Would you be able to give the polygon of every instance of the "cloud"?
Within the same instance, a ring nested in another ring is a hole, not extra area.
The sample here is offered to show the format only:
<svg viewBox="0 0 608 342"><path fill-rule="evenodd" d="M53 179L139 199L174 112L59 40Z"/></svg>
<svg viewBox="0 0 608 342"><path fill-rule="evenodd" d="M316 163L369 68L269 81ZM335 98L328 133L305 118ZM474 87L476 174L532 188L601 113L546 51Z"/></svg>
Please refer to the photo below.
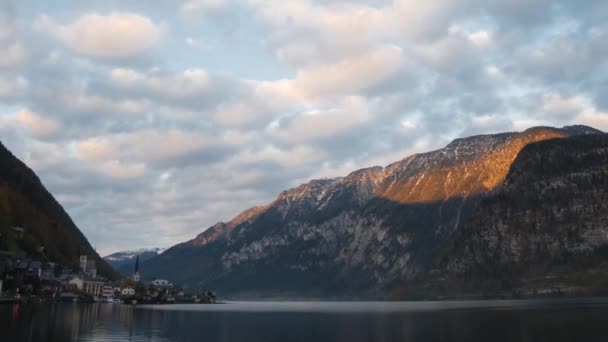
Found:
<svg viewBox="0 0 608 342"><path fill-rule="evenodd" d="M61 127L59 123L53 120L47 119L36 113L24 109L20 111L15 115L14 119L16 123L25 127L36 137L42 137L50 135L58 132Z"/></svg>
<svg viewBox="0 0 608 342"><path fill-rule="evenodd" d="M24 78L19 76L15 77L0 77L0 99L9 100L13 100L19 96L23 92L24 92L27 87L28 81Z"/></svg>
<svg viewBox="0 0 608 342"><path fill-rule="evenodd" d="M14 20L10 11L3 11L3 7L0 7L0 51L2 51L2 57L0 60L0 70L12 70L25 64L29 57L29 53L23 43L20 41L21 33Z"/></svg>
<svg viewBox="0 0 608 342"><path fill-rule="evenodd" d="M175 72L158 70L141 73L131 69L115 68L110 72L110 86L115 88L115 92L119 91L131 96L153 100L163 99L180 106L195 108L199 110L220 103L227 98L233 97L247 90L248 84L227 75L223 75L219 73L211 73L201 68L191 68Z"/></svg>
<svg viewBox="0 0 608 342"><path fill-rule="evenodd" d="M0 63L0 127L3 143L35 170L94 244L103 252L135 247L165 247L193 236L212 223L230 218L246 207L271 201L279 191L312 178L344 175L357 168L391 163L410 154L440 147L455 138L475 134L526 129L534 125L589 124L605 130L608 87L606 1L590 0L582 6L571 1L442 0L425 2L408 0L303 0L299 1L229 0L184 0L177 2L112 1L105 3L59 1L51 7L26 1L0 7L0 50L6 53Z"/></svg>
<svg viewBox="0 0 608 342"><path fill-rule="evenodd" d="M354 56L336 63L322 64L299 70L294 81L294 85L308 96L313 97L329 97L337 95L348 95L371 92L395 79L403 79L408 70L408 61L401 48L394 46L381 46L362 55Z"/></svg>
<svg viewBox="0 0 608 342"><path fill-rule="evenodd" d="M14 42L7 45L2 48L3 56L0 60L0 69L10 69L21 65L26 63L27 57L27 53L24 47L18 42Z"/></svg>
<svg viewBox="0 0 608 342"><path fill-rule="evenodd" d="M372 121L375 118L364 98L354 96L345 99L343 103L336 104L336 107L324 109L312 109L277 121L269 125L267 129L270 135L275 136L280 140L292 143L313 142L320 142L320 140L335 137L340 134L352 132L353 128L364 125Z"/></svg>
<svg viewBox="0 0 608 342"><path fill-rule="evenodd" d="M145 164L141 163L132 163L130 164L121 162L117 160L113 160L102 164L101 171L113 179L129 179L133 178L140 177L144 174L145 170Z"/></svg>
<svg viewBox="0 0 608 342"><path fill-rule="evenodd" d="M541 110L544 113L551 119L565 119L563 120L571 119L590 106L589 100L582 96L563 97L558 94L551 93L543 95L542 99Z"/></svg>
<svg viewBox="0 0 608 342"><path fill-rule="evenodd" d="M179 8L181 14L188 17L205 17L213 14L223 10L226 6L227 0L190 0L181 4Z"/></svg>
<svg viewBox="0 0 608 342"><path fill-rule="evenodd" d="M601 112L594 109L589 109L584 111L570 121L573 123L588 125L596 128L606 132L608 131L608 112Z"/></svg>
<svg viewBox="0 0 608 342"><path fill-rule="evenodd" d="M23 128L28 135L36 139L46 139L58 133L61 128L61 124L54 120L46 118L43 116L28 109L22 109L14 113L0 117L0 127L7 129L16 129Z"/></svg>
<svg viewBox="0 0 608 342"><path fill-rule="evenodd" d="M78 154L83 160L92 161L98 161L109 160L118 155L119 153L117 149L106 139L100 138L90 138L81 141L75 142L75 149Z"/></svg>
<svg viewBox="0 0 608 342"><path fill-rule="evenodd" d="M83 55L103 59L126 59L139 56L148 52L159 44L165 34L165 28L156 24L146 17L139 14L124 12L113 12L108 14L86 14L67 24L57 24L52 18L45 16L40 17L37 24L41 30L47 31L53 36L61 41L69 48Z"/></svg>

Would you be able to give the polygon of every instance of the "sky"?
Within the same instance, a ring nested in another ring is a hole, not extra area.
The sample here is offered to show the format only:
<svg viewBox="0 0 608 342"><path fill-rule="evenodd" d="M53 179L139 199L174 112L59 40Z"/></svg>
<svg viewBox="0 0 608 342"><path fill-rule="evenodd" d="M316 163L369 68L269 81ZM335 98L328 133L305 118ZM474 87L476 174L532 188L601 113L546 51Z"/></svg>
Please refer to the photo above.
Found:
<svg viewBox="0 0 608 342"><path fill-rule="evenodd" d="M346 175L357 168L388 164L415 153L439 148L455 138L478 134L523 130L532 126L582 124L608 131L608 2L604 0L555 1L539 0L276 0L99 0L0 0L0 141L34 170L101 254L143 247L167 247L190 239L218 221L226 221L250 206L270 203L279 192L311 179Z"/></svg>

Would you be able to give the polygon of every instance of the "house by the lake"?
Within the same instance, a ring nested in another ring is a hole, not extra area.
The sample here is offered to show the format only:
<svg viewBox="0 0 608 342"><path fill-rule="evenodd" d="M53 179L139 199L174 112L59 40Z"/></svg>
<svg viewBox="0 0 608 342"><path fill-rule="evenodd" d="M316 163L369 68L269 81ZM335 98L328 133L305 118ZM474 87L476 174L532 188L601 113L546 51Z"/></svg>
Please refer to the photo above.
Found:
<svg viewBox="0 0 608 342"><path fill-rule="evenodd" d="M150 286L158 288L173 288L173 284L167 280L163 279L156 279L150 282Z"/></svg>

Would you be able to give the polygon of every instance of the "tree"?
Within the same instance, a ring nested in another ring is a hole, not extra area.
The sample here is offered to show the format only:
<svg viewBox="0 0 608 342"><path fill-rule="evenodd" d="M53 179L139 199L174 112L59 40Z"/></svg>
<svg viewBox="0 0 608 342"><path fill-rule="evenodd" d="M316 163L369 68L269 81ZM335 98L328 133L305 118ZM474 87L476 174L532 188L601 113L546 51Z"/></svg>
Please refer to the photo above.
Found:
<svg viewBox="0 0 608 342"><path fill-rule="evenodd" d="M135 283L131 277L127 277L122 280L121 287L123 288L130 287L134 287Z"/></svg>

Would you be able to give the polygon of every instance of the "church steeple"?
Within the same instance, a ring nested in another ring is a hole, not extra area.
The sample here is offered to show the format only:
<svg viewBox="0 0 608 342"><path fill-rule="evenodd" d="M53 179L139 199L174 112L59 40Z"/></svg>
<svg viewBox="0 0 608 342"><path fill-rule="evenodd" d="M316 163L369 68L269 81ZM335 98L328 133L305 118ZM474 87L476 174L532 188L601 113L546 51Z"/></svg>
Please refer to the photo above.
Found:
<svg viewBox="0 0 608 342"><path fill-rule="evenodd" d="M139 264L139 255L137 255L135 264L134 273L132 278L134 282L138 282L140 281Z"/></svg>

